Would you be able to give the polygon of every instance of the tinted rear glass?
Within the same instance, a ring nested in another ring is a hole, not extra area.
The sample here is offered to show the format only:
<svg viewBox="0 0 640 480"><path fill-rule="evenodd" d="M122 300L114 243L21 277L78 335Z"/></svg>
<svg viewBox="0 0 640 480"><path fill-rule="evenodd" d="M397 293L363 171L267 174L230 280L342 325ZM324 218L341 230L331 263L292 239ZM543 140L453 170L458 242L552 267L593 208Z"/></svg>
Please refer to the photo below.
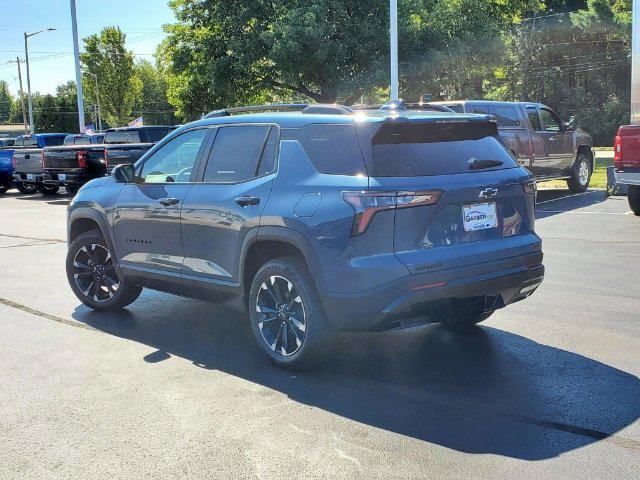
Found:
<svg viewBox="0 0 640 480"><path fill-rule="evenodd" d="M167 135L171 130L169 127L164 128L155 128L145 129L141 131L141 137L144 142L155 143L159 141Z"/></svg>
<svg viewBox="0 0 640 480"><path fill-rule="evenodd" d="M62 146L64 142L65 136L60 135L62 136L50 136L44 137L44 145L48 147L51 146Z"/></svg>
<svg viewBox="0 0 640 480"><path fill-rule="evenodd" d="M489 109L489 113L495 116L499 126L504 127L515 127L520 126L520 116L516 107L508 105L490 105Z"/></svg>
<svg viewBox="0 0 640 480"><path fill-rule="evenodd" d="M361 152L353 125L337 125L313 124L301 128L298 133L298 138L318 172L330 174L353 175L366 173Z"/></svg>
<svg viewBox="0 0 640 480"><path fill-rule="evenodd" d="M123 130L121 131L114 131L106 132L104 140L106 144L107 143L112 144L139 143L141 142L140 137L138 131L134 130Z"/></svg>
<svg viewBox="0 0 640 480"><path fill-rule="evenodd" d="M462 104L441 104L444 106L449 108L454 111L458 113L464 113L464 108Z"/></svg>
<svg viewBox="0 0 640 480"><path fill-rule="evenodd" d="M82 137L78 136L78 137L71 135L72 136L67 136L64 140L64 145L66 146L79 145L85 145L90 143L90 138L86 137Z"/></svg>
<svg viewBox="0 0 640 480"><path fill-rule="evenodd" d="M517 163L498 140L496 125L490 122L438 123L404 123L406 124L391 123L376 126L377 130L370 141L371 151L372 175L386 177L407 177L455 174L518 167ZM486 160L503 162L488 168L476 169L470 168L472 163L478 164Z"/></svg>

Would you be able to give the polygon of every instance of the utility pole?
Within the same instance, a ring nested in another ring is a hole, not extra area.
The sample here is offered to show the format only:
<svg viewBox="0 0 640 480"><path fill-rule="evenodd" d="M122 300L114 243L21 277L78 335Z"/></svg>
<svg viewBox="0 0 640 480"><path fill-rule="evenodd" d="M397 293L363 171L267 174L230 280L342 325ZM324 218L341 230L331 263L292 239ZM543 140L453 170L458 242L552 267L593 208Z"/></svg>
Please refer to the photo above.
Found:
<svg viewBox="0 0 640 480"><path fill-rule="evenodd" d="M24 95L22 80L20 63L23 62L17 56L15 63L16 63L18 68L18 76L20 89L19 93L21 102L22 113L23 117L24 131L25 134L28 134L28 128L26 112L25 106ZM12 60L7 63L14 63Z"/></svg>
<svg viewBox="0 0 640 480"><path fill-rule="evenodd" d="M24 32L25 57L26 67L27 82L28 96L29 118L29 133L33 134L34 132L33 107L32 109L32 97L30 83L29 56L28 58L28 38L30 37L46 31L54 31L56 28L47 28L36 32L28 34L27 32Z"/></svg>
<svg viewBox="0 0 640 480"><path fill-rule="evenodd" d="M398 61L398 23L397 0L390 0L390 53L391 75L391 100L398 100L399 98Z"/></svg>
<svg viewBox="0 0 640 480"><path fill-rule="evenodd" d="M82 132L85 127L85 120L84 111L83 94L81 70L80 64L79 51L78 37L76 13L76 5L75 0L70 0L70 4L72 25L72 30L74 50L75 67L76 73L77 95L79 126L79 131Z"/></svg>
<svg viewBox="0 0 640 480"><path fill-rule="evenodd" d="M633 0L632 9L632 42L631 73L631 123L635 125L640 124L640 0Z"/></svg>
<svg viewBox="0 0 640 480"><path fill-rule="evenodd" d="M100 107L99 94L98 87L99 89L98 80L98 75L87 71L86 69L83 73L93 76L95 80L96 106L97 110L96 119L98 128L101 133L102 131L102 125L100 111Z"/></svg>

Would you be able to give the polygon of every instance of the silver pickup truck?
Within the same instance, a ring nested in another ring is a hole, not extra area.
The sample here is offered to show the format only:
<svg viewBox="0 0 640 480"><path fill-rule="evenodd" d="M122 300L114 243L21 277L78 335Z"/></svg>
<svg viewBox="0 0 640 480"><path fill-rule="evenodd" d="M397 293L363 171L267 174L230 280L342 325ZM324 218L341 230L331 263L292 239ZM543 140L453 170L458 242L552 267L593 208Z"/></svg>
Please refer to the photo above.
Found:
<svg viewBox="0 0 640 480"><path fill-rule="evenodd" d="M34 193L39 190L44 195L54 194L59 190L59 186L55 185L47 185L43 183L43 175L42 154L44 147L58 146L63 145L65 137L70 134L64 133L42 133L44 134L21 135L17 137L15 141L13 158L14 170L13 179L17 189L23 193Z"/></svg>
<svg viewBox="0 0 640 480"><path fill-rule="evenodd" d="M500 136L519 162L534 174L538 181L565 179L570 190L576 192L585 191L589 185L594 166L593 144L591 136L578 128L571 122L563 122L553 110L544 104L528 102L503 102L479 100L432 102L447 107L459 113L468 113L491 114L496 118Z"/></svg>

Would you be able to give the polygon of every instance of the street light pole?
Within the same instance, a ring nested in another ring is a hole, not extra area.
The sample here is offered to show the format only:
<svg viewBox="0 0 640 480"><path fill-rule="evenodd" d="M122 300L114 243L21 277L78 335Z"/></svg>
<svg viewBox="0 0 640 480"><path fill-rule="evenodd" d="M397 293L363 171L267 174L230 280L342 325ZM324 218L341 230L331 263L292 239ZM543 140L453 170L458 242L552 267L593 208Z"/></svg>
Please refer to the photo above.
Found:
<svg viewBox="0 0 640 480"><path fill-rule="evenodd" d="M98 129L101 133L102 131L102 125L100 112L100 108L98 79L98 75L94 73L89 72L85 70L84 73L88 74L94 77L95 81L96 105L97 103L97 119Z"/></svg>
<svg viewBox="0 0 640 480"><path fill-rule="evenodd" d="M399 98L398 61L398 23L397 0L390 0L390 52L391 74L391 100L398 100Z"/></svg>
<svg viewBox="0 0 640 480"><path fill-rule="evenodd" d="M24 62L19 59L19 57L16 57L16 62L18 69L18 76L20 89L19 93L20 97L24 128L24 133L28 135L28 128L24 97L24 92L22 80L21 70L20 63ZM13 63L13 61L9 61L8 63Z"/></svg>
<svg viewBox="0 0 640 480"><path fill-rule="evenodd" d="M78 36L76 13L76 5L75 0L70 0L73 42L74 48L74 54L76 75L77 93L78 114L79 124L79 131L82 132L85 127L85 119L84 112L83 93L82 82L79 53Z"/></svg>
<svg viewBox="0 0 640 480"><path fill-rule="evenodd" d="M29 34L24 32L25 55L26 69L27 81L28 97L29 119L29 133L33 134L34 132L33 110L32 105L32 97L30 83L29 56L28 58L28 38L30 37L46 31L52 31L56 28L48 28Z"/></svg>

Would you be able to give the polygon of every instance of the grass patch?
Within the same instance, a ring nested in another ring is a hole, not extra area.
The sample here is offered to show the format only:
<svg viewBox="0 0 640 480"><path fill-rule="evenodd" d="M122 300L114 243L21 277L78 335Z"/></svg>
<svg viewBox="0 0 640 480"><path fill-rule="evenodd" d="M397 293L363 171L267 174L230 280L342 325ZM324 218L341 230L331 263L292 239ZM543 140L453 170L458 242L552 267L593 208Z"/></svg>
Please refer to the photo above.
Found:
<svg viewBox="0 0 640 480"><path fill-rule="evenodd" d="M607 188L607 175L606 171L607 167L613 165L613 158L597 158L596 155L594 171L591 178L590 188L605 189ZM542 182L538 185L544 189L568 188L565 180L555 180L553 181Z"/></svg>

